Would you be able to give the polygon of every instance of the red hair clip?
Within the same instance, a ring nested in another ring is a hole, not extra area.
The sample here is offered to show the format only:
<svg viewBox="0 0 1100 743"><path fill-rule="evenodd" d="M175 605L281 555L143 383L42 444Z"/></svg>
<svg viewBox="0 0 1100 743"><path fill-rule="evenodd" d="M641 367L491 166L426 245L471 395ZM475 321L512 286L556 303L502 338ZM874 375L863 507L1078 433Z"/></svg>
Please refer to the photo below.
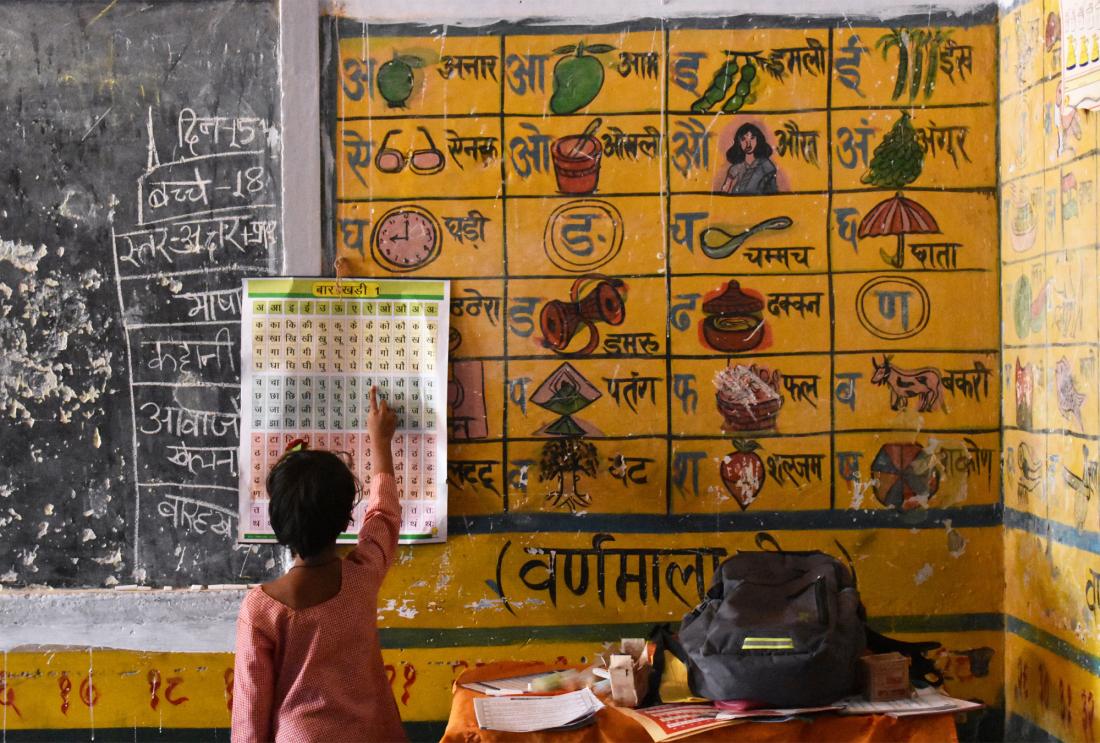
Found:
<svg viewBox="0 0 1100 743"><path fill-rule="evenodd" d="M294 452L308 450L308 438L295 438L288 443L283 454Z"/></svg>

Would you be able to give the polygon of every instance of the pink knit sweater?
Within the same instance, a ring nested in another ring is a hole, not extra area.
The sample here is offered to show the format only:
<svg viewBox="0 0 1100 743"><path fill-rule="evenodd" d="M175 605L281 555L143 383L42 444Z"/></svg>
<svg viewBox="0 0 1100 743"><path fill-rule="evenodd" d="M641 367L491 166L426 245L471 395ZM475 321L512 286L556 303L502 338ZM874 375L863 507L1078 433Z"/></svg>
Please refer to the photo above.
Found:
<svg viewBox="0 0 1100 743"><path fill-rule="evenodd" d="M394 482L389 474L372 475L368 507L355 550L343 561L340 593L324 602L304 609L293 610L257 588L248 591L238 617L232 713L232 742L270 741L291 742L352 740L401 741L407 740L382 662L376 619L378 589L395 555L401 518Z"/></svg>

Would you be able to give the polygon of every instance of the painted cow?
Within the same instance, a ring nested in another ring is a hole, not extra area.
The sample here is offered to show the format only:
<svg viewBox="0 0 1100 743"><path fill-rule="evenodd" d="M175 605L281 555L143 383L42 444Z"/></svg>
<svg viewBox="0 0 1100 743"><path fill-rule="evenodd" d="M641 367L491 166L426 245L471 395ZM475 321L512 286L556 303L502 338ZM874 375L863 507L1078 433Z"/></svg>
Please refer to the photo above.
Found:
<svg viewBox="0 0 1100 743"><path fill-rule="evenodd" d="M891 393L891 409L897 411L908 409L909 398L918 398L920 412L931 412L938 407L942 410L946 410L943 398L942 378L939 370L929 367L913 370L904 370L893 366L891 362L892 355L884 355L882 363L877 363L872 355L872 363L874 367L874 373L871 379L872 384L889 386Z"/></svg>

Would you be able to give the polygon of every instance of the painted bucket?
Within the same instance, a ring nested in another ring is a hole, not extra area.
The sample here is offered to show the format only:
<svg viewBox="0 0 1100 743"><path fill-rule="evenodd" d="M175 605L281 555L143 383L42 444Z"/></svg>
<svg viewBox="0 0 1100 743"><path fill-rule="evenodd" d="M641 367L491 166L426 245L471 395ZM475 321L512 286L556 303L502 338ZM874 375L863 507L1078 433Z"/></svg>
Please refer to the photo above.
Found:
<svg viewBox="0 0 1100 743"><path fill-rule="evenodd" d="M594 136L572 135L556 140L552 148L552 156L559 192L567 194L587 194L595 191L598 183L602 150L602 145Z"/></svg>

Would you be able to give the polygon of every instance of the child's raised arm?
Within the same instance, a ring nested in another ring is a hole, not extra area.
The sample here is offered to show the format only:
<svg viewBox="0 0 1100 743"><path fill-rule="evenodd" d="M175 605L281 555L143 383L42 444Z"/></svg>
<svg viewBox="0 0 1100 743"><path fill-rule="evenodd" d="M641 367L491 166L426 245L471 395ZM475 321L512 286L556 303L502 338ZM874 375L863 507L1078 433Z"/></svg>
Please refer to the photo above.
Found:
<svg viewBox="0 0 1100 743"><path fill-rule="evenodd" d="M384 573L392 562L397 545L401 520L401 510L393 477L394 471L392 458L391 443L397 424L396 416L384 399L378 400L377 388L372 387L370 394L370 410L368 418L368 432L371 449L371 470L368 506L363 525L359 532L358 545L351 559L374 566Z"/></svg>

